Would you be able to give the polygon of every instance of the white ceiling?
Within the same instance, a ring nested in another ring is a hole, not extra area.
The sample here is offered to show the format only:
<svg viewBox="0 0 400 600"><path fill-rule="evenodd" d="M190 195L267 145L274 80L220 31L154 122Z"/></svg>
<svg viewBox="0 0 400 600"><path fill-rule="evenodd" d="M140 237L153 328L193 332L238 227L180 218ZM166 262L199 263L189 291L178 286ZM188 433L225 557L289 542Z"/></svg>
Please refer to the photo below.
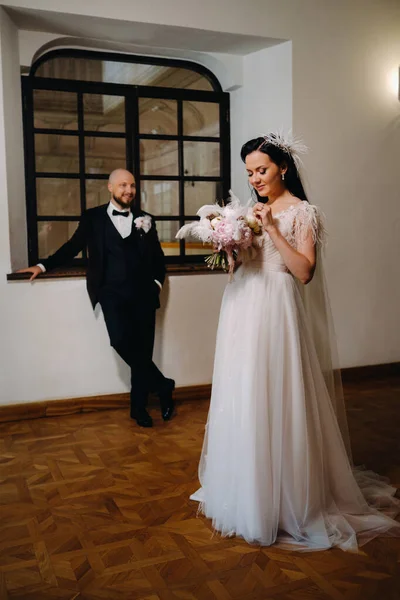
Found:
<svg viewBox="0 0 400 600"><path fill-rule="evenodd" d="M245 55L282 42L283 40L257 36L213 32L199 29L144 23L123 21L119 20L30 9L9 7L4 7L9 15L19 29L52 33L67 36L105 40L115 42L192 51Z"/></svg>

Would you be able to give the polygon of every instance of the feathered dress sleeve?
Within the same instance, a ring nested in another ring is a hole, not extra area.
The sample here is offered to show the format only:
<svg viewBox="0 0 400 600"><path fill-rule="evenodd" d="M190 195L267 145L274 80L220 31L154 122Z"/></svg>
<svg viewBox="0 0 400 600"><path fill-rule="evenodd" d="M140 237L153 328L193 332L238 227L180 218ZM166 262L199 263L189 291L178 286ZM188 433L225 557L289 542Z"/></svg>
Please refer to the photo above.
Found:
<svg viewBox="0 0 400 600"><path fill-rule="evenodd" d="M303 202L297 206L294 212L294 216L290 242L296 248L301 246L311 234L313 241L318 248L323 248L326 244L326 237L327 237L323 212L316 206Z"/></svg>

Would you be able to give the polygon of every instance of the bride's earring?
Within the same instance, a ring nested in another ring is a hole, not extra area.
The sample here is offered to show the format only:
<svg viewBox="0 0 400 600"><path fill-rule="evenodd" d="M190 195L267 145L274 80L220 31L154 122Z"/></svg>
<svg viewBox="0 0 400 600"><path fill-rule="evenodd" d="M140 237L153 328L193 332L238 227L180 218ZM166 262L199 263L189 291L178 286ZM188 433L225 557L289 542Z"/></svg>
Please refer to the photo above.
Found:
<svg viewBox="0 0 400 600"><path fill-rule="evenodd" d="M283 173L281 174L282 180L283 182L285 179L285 173Z"/></svg>

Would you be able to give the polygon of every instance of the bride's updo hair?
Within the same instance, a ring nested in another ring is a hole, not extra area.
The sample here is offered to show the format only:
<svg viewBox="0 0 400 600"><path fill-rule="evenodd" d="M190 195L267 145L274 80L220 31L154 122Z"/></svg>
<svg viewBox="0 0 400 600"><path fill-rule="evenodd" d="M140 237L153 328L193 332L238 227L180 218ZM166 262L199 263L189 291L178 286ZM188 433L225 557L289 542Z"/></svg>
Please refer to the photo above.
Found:
<svg viewBox="0 0 400 600"><path fill-rule="evenodd" d="M247 156L253 152L259 151L269 156L270 160L279 167L286 165L287 169L284 180L286 187L291 194L301 200L308 201L297 167L291 154L285 151L278 146L270 143L263 137L259 137L246 142L242 147L240 155L243 162L245 162ZM263 203L267 202L269 198L260 197L255 189L253 188L258 200Z"/></svg>

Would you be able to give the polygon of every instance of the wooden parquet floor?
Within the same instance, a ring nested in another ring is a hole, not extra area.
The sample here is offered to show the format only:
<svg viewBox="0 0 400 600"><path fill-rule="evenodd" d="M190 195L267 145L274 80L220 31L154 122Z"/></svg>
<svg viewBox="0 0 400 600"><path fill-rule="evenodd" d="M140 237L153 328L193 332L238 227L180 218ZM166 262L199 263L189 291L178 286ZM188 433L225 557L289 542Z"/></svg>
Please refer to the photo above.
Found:
<svg viewBox="0 0 400 600"><path fill-rule="evenodd" d="M336 550L305 554L269 547L250 546L240 539L213 536L210 521L196 515L197 505L188 498L197 487L197 468L208 406L207 402L194 401L180 404L174 420L164 424L154 408L155 428L148 430L139 429L129 418L125 409L0 424L0 598L32 600L299 600L400 600L400 539L381 538L368 543L358 555ZM393 378L380 381L347 384L346 396L356 461L387 475L400 487L400 379Z"/></svg>

